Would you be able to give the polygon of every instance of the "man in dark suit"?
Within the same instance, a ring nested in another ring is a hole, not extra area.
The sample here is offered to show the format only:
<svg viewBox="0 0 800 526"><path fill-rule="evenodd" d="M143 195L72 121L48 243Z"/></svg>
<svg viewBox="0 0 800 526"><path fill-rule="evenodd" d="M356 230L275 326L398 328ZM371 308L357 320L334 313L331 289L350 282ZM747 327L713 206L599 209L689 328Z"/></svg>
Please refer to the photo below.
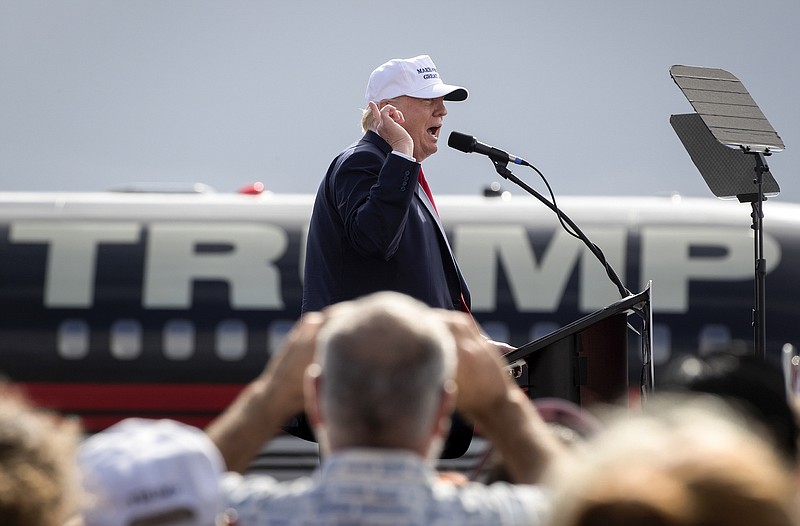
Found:
<svg viewBox="0 0 800 526"><path fill-rule="evenodd" d="M318 190L311 220L306 252L303 299L303 312L320 310L325 306L381 290L393 290L412 296L432 307L469 311L469 292L451 250L419 163L437 151L443 119L447 113L444 101L464 101L469 94L464 88L443 83L431 58L424 55L408 59L394 59L378 67L369 78L366 94L368 104L361 121L366 135L335 158Z"/></svg>
<svg viewBox="0 0 800 526"><path fill-rule="evenodd" d="M333 160L318 190L309 228L304 271L303 312L318 311L329 305L385 290L401 292L417 299L431 307L469 312L470 294L453 255L420 164L436 151L444 117L447 113L444 101L464 101L469 93L463 87L444 84L432 60L426 54L408 59L393 59L372 71L366 91L367 106L361 118L364 135L360 141L346 149ZM445 458L460 456L470 444L472 429L456 417L443 454ZM301 418L286 429L305 438L310 432Z"/></svg>

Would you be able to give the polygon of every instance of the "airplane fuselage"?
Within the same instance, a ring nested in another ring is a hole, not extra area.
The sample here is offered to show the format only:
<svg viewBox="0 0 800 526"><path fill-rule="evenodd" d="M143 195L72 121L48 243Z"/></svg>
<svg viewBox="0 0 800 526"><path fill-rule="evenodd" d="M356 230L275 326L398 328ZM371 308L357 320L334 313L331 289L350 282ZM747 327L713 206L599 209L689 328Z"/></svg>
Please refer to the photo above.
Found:
<svg viewBox="0 0 800 526"><path fill-rule="evenodd" d="M52 405L89 416L90 427L101 427L127 414L178 416L198 425L226 405L244 383L256 376L299 314L306 232L314 197L294 195L152 194L0 194L0 371ZM748 206L707 199L561 197L558 204L602 251L630 290L639 291L652 281L656 367L680 353L704 352L719 347L752 344L754 253ZM532 198L441 196L436 200L458 262L472 292L472 313L492 337L520 346L620 298L617 290L585 246L561 228L554 214ZM792 275L800 256L800 205L765 203L764 255L767 262L767 354L776 358L783 344L800 342L797 299L800 289Z"/></svg>

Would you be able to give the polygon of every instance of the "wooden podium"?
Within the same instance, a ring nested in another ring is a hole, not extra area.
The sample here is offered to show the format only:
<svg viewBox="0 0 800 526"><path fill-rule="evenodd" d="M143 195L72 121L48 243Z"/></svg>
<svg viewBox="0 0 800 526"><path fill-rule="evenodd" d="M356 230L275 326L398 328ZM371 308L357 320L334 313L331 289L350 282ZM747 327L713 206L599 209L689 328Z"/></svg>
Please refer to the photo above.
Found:
<svg viewBox="0 0 800 526"><path fill-rule="evenodd" d="M571 401L581 406L589 406L596 403L617 403L629 393L628 368L628 349L629 331L634 330L642 338L642 370L640 386L641 394L645 397L653 388L652 337L652 316L649 284L642 293L633 294L545 336L522 346L505 355L512 369L520 372L516 382L527 392L529 398L555 397ZM638 316L640 329L634 328L627 318L632 315Z"/></svg>

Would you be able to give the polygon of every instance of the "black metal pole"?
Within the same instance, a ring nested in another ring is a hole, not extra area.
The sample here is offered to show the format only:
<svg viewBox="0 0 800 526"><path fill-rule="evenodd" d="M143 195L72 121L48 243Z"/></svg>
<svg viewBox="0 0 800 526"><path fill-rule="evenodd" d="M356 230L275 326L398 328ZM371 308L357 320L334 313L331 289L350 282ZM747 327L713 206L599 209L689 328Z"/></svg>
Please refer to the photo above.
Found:
<svg viewBox="0 0 800 526"><path fill-rule="evenodd" d="M764 257L763 230L763 203L766 199L763 192L763 174L769 170L764 158L765 154L754 152L756 163L755 171L756 175L754 182L757 187L757 195L755 200L752 204L752 209L754 236L755 270L755 284L754 288L755 298L755 307L753 315L754 341L755 356L762 359L766 358L766 331L765 324L766 296L765 292L766 262Z"/></svg>

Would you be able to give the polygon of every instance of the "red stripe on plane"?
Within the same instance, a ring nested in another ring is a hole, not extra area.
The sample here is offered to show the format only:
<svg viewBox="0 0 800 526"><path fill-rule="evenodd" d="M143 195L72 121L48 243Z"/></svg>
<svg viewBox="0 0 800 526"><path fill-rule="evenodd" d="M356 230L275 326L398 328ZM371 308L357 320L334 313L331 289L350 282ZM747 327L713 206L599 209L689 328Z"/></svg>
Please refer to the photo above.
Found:
<svg viewBox="0 0 800 526"><path fill-rule="evenodd" d="M78 415L81 426L86 432L95 433L103 430L127 418L153 418L157 419L166 418L184 423L202 429L208 426L216 414L210 414L206 416L186 415L168 413L156 415L151 415L136 413L121 413L119 414L95 415Z"/></svg>
<svg viewBox="0 0 800 526"><path fill-rule="evenodd" d="M20 385L34 401L41 405L79 412L87 410L103 412L108 411L185 411L190 412L219 411L227 407L244 386L240 384L125 384L85 383L21 383Z"/></svg>
<svg viewBox="0 0 800 526"><path fill-rule="evenodd" d="M243 384L204 384L122 383L113 384L101 383L31 383L17 383L36 404L62 413L80 416L83 427L89 431L99 431L127 417L160 418L170 418L200 427L207 425L213 417L226 408L243 388Z"/></svg>

